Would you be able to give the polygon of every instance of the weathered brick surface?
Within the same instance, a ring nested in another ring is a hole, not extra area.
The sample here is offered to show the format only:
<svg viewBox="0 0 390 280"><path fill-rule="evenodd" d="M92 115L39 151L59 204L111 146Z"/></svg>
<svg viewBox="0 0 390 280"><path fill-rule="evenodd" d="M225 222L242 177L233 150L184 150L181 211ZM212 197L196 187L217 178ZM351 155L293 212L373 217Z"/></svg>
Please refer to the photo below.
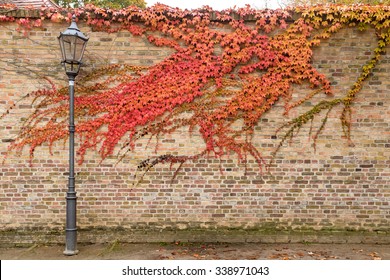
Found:
<svg viewBox="0 0 390 280"><path fill-rule="evenodd" d="M309 127L304 127L293 141L282 148L269 172L261 173L255 161L249 161L245 175L243 165L238 163L235 156L218 160L201 160L186 164L171 184L173 172L168 165L159 165L148 173L140 184L135 184L134 174L138 162L154 152L153 144L147 147L147 141L138 143L135 151L117 165L114 156L100 164L98 156L92 152L87 154L85 164L77 166L78 222L79 228L86 228L171 229L257 229L315 229L385 231L390 230L390 57L388 52L381 60L373 76L366 82L353 107L352 146L343 137L337 109L332 112L326 127L318 139L316 152L308 138ZM0 221L3 230L17 228L63 229L65 221L65 194L67 186L67 145L59 143L51 156L46 146L38 149L31 168L28 163L28 150L21 155L12 155L0 168ZM56 36L68 26L47 22L44 29L33 30L28 38L15 31L16 24L2 23L0 29L0 114L24 95L47 84L42 77L48 75L61 84L66 85L66 78L59 64L60 55ZM349 89L372 54L376 42L373 29L362 32L348 28L340 32L314 50L314 65L332 81L336 96L341 96ZM152 46L143 38L135 38L127 33L111 34L93 32L81 24L80 28L90 36L86 57L86 67L83 71L109 63L131 63L137 65L153 65L166 57L171 50ZM279 141L274 136L277 128L284 122L305 111L325 96L318 96L284 117L282 101L260 121L255 131L254 143L267 159ZM24 119L32 110L28 98L0 122L0 154L4 155L8 145L20 129ZM161 140L161 153L192 154L203 144L202 139L183 130ZM307 93L305 88L296 86L294 98ZM314 121L314 127L319 127L322 116Z"/></svg>

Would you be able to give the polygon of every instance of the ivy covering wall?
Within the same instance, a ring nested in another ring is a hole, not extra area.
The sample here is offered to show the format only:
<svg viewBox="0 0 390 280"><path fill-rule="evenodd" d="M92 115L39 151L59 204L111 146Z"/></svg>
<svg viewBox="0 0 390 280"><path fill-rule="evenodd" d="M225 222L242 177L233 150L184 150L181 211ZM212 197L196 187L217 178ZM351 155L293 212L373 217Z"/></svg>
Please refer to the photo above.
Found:
<svg viewBox="0 0 390 280"><path fill-rule="evenodd" d="M4 37L18 34L26 40L37 40L36 32L53 27L65 29L74 13L77 17L79 26L90 29L91 40L84 68L76 84L76 127L81 181L90 182L89 197L95 197L95 186L103 183L119 200L108 200L108 208L118 205L121 210L118 216L108 221L118 213L111 211L99 221L91 212L100 212L98 199L91 201L81 199L85 226L103 225L132 227L141 224L175 227L182 223L185 228L195 225L259 227L267 223L277 227L325 227L388 228L389 204L389 144L387 78L389 72L387 51L390 40L390 8L386 6L340 6L297 7L291 10L255 10L249 7L237 10L216 11L206 8L187 12L158 4L152 8L141 10L135 7L119 10L107 10L91 6L74 10L41 10L24 17L5 5L0 19ZM35 89L17 93L15 97L2 103L1 121L15 120L21 105L28 106L33 102L32 109L22 117L23 121L16 135L4 137L4 167L23 163L23 170L34 170L40 163L40 155L57 158L58 144L67 140L68 88L57 74L37 72ZM359 122L373 123L377 116L381 121L382 135L370 142L379 141L375 156L362 156L367 134L378 135L369 128L361 128ZM131 55L137 51L138 44L148 45L143 51L144 59L131 64ZM374 199L378 199L371 208L365 188L371 185L369 177L373 177ZM13 175L8 175L2 186L12 189ZM351 183L364 197L346 191ZM116 56L103 45L109 42L120 55ZM364 110L365 100L380 116ZM98 172L108 163L107 180ZM3 210L12 213L7 202L3 202ZM61 159L56 165L65 168L67 162ZM136 221L128 221L133 210L136 214ZM30 154L30 168L26 163L25 154ZM355 176L362 171L376 174ZM332 149L336 142L343 152ZM2 72L2 79L6 78L8 72ZM312 157L300 158L309 152ZM23 157L18 163L16 154ZM321 213L326 217L313 217ZM54 39L50 49L55 49Z"/></svg>

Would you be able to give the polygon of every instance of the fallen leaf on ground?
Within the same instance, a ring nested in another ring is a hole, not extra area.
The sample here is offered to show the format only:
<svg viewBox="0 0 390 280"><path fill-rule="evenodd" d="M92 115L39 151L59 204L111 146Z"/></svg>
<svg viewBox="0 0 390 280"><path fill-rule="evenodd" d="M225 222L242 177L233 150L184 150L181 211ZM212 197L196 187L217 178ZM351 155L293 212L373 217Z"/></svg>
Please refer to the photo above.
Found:
<svg viewBox="0 0 390 280"><path fill-rule="evenodd" d="M371 257L372 257L373 260L382 260L382 259L377 252L371 252L371 253L367 255Z"/></svg>
<svg viewBox="0 0 390 280"><path fill-rule="evenodd" d="M275 259L288 260L290 259L290 256L287 254L282 254L278 253L273 255L272 255L269 257L267 258L271 259Z"/></svg>

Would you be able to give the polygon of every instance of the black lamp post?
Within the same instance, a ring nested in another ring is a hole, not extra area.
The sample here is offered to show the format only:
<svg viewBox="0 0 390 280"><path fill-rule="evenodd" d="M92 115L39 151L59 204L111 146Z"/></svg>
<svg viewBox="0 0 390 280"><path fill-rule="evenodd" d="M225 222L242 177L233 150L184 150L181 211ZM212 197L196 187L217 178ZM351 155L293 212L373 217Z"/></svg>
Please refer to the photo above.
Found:
<svg viewBox="0 0 390 280"><path fill-rule="evenodd" d="M74 157L74 136L75 132L74 117L74 82L82 64L82 59L88 39L78 28L76 22L76 17L73 15L71 24L65 32L61 32L58 38L62 54L62 62L69 80L69 166L68 189L66 197L66 244L64 254L70 256L78 253L77 246L76 206L76 202L77 198L75 188Z"/></svg>

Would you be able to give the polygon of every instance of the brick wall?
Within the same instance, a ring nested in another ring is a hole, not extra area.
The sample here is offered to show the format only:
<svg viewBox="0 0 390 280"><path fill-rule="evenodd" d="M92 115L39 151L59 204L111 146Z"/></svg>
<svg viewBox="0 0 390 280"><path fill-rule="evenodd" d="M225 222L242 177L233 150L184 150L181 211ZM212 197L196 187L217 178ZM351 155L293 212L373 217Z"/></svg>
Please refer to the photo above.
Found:
<svg viewBox="0 0 390 280"><path fill-rule="evenodd" d="M373 76L366 82L353 107L352 146L344 139L338 116L340 110L333 111L323 132L318 139L316 152L308 138L309 127L304 127L297 138L282 148L269 172L261 173L255 161L248 162L247 174L234 156L220 160L200 160L186 164L171 185L173 172L168 165L158 165L148 173L140 184L136 186L134 176L138 162L154 152L153 145L146 147L146 141L138 144L135 151L117 165L114 156L99 164L99 157L91 152L87 154L85 164L76 167L77 176L76 187L78 194L78 224L80 228L171 229L219 229L342 230L389 231L390 227L390 62L389 51L381 60ZM65 196L67 185L67 144L59 143L51 156L46 146L38 149L31 168L28 163L28 150L20 155L11 155L0 168L0 222L2 230L17 229L63 229L65 222ZM27 93L48 85L41 77L47 74L59 84L66 85L67 81L59 62L60 54L56 36L68 26L45 21L43 29L34 29L27 38L17 32L15 23L0 23L0 115L11 104ZM374 30L360 31L345 28L314 50L314 65L332 81L336 96L344 95L358 76L361 68L371 56L376 43ZM151 46L145 38L135 37L126 32L109 34L91 31L86 25L79 24L80 29L89 36L84 73L93 68L112 63L129 63L137 65L153 65L166 57L171 50ZM254 143L261 150L265 157L269 156L278 143L274 136L277 128L283 123L309 108L319 100L315 98L298 109L294 109L288 116L283 116L283 103L279 104L260 121L255 131ZM21 128L24 119L32 110L28 99L20 103L0 123L0 154L4 156L9 142ZM161 152L194 153L202 143L202 139L183 130L162 140ZM296 87L296 95L306 94L304 88ZM321 117L313 125L319 127Z"/></svg>

